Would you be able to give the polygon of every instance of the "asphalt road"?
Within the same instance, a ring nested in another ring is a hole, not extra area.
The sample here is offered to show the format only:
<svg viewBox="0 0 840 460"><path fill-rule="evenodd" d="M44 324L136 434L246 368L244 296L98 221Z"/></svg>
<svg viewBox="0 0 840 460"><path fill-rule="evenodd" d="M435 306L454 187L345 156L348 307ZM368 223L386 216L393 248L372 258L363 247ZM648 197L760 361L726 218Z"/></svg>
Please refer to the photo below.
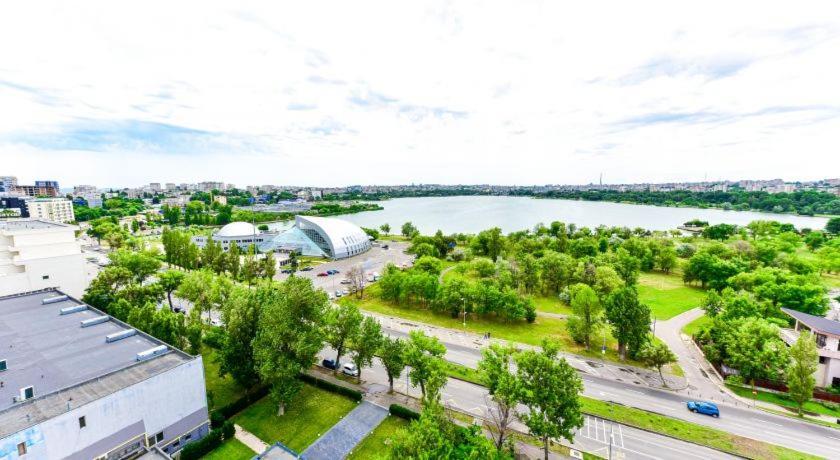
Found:
<svg viewBox="0 0 840 460"><path fill-rule="evenodd" d="M787 447L827 458L840 458L840 430L825 427L745 407L737 407L717 401L721 414L719 419L687 411L685 403L691 399L690 395L651 388L647 386L613 380L581 372L584 387L584 395L601 400L610 401L680 419L750 438ZM446 360L474 368L481 356L476 348L441 340L447 348ZM481 397L469 397L468 387L457 390L458 400L467 400L471 410L484 404ZM385 333L395 337L405 337L404 332L382 327ZM468 385L462 381L452 385Z"/></svg>

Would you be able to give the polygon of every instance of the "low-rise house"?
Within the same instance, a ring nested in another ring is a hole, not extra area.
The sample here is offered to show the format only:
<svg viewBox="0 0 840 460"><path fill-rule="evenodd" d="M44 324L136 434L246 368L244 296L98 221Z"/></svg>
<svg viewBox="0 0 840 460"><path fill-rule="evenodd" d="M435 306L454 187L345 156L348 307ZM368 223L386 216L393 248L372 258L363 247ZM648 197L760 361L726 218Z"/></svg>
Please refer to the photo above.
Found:
<svg viewBox="0 0 840 460"><path fill-rule="evenodd" d="M840 387L840 322L823 317L808 314L794 310L782 308L783 312L795 320L794 329L782 329L782 339L791 346L796 341L800 333L807 332L812 332L816 341L819 358L818 366L815 376L817 386L824 387Z"/></svg>

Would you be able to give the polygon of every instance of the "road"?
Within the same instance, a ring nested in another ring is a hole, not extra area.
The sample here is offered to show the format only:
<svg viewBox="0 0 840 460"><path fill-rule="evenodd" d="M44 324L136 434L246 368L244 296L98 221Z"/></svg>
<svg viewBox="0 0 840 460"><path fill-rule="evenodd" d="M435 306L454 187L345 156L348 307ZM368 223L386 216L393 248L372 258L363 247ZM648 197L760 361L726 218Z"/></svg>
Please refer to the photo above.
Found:
<svg viewBox="0 0 840 460"><path fill-rule="evenodd" d="M787 447L827 458L840 458L840 430L825 427L773 414L743 406L738 406L716 399L722 415L718 419L686 411L685 402L693 398L690 388L687 392L674 392L656 389L645 385L632 383L632 379L618 381L612 376L601 376L582 371L581 375L584 385L584 395L601 400L610 401L680 419L750 438ZM446 335L438 336L447 348L446 360L474 368L481 356L479 347L466 344L463 338L470 335L452 331L450 340ZM470 410L483 405L483 396L468 396L476 389L469 386L456 391L459 401L466 400ZM390 327L383 324L384 332L394 337L407 336L405 328ZM457 386L470 385L460 381L452 384ZM569 362L580 370L579 363Z"/></svg>

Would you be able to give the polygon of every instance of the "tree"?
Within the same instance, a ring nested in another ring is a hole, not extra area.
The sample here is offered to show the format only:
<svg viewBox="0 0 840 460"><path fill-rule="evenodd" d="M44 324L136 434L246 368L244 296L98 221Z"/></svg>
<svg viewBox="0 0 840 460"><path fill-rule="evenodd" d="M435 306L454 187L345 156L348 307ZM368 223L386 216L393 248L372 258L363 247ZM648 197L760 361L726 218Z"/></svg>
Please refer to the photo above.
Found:
<svg viewBox="0 0 840 460"><path fill-rule="evenodd" d="M723 348L726 356L724 360L725 364L738 370L744 381L753 382L757 379L777 380L782 374L789 362L788 348L779 337L779 327L762 318L754 317L748 317L729 321L729 327L722 336Z"/></svg>
<svg viewBox="0 0 840 460"><path fill-rule="evenodd" d="M362 265L354 265L347 271L346 278L350 281L350 285L354 288L357 298L362 298L364 293L365 281L365 274Z"/></svg>
<svg viewBox="0 0 840 460"><path fill-rule="evenodd" d="M402 340L398 338L392 339L388 338L384 338L380 346L379 356L386 371L389 382L389 393L393 393L394 380L400 376L406 366L405 357L405 353L406 343Z"/></svg>
<svg viewBox="0 0 840 460"><path fill-rule="evenodd" d="M587 285L580 283L573 286L570 290L570 301L573 314L568 320L567 327L575 341L585 344L587 350L590 349L591 336L598 330L603 321L602 315L603 309L597 295L593 289Z"/></svg>
<svg viewBox="0 0 840 460"><path fill-rule="evenodd" d="M418 232L417 228L410 222L407 222L402 225L401 230L401 234L405 237L411 237Z"/></svg>
<svg viewBox="0 0 840 460"><path fill-rule="evenodd" d="M482 350L482 358L477 365L482 381L487 388L493 405L487 404L490 420L485 422L494 440L497 449L501 450L504 445L510 426L514 419L516 406L522 394L522 386L512 368L513 358L516 352L516 348L510 345L504 346L492 343L491 346Z"/></svg>
<svg viewBox="0 0 840 460"><path fill-rule="evenodd" d="M261 269L262 275L265 279L273 279L276 274L276 261L274 257L272 252L268 252L263 258L261 263L262 267Z"/></svg>
<svg viewBox="0 0 840 460"><path fill-rule="evenodd" d="M626 285L635 285L637 281L640 269L641 263L639 259L630 254L628 250L624 248L619 248L616 252L616 260L614 264L615 269Z"/></svg>
<svg viewBox="0 0 840 460"><path fill-rule="evenodd" d="M356 305L351 303L342 303L328 309L325 314L324 329L324 334L325 340L336 352L335 366L334 373L337 372L340 366L340 360L344 353L347 345L354 337L358 335L363 316Z"/></svg>
<svg viewBox="0 0 840 460"><path fill-rule="evenodd" d="M817 371L818 355L815 338L809 331L801 331L797 340L790 349L791 362L788 366L786 374L786 380L789 396L797 405L799 417L803 417L803 405L813 397L813 392L815 385L814 373Z"/></svg>
<svg viewBox="0 0 840 460"><path fill-rule="evenodd" d="M825 230L826 232L835 235L840 235L840 217L833 217L826 223Z"/></svg>
<svg viewBox="0 0 840 460"><path fill-rule="evenodd" d="M391 229L390 225L388 223L384 223L379 227L383 234L387 234L386 235L390 233Z"/></svg>
<svg viewBox="0 0 840 460"><path fill-rule="evenodd" d="M445 346L441 344L437 338L427 336L423 331L416 330L409 332L409 339L406 345L405 354L405 363L410 366L409 377L412 385L419 385L424 400L436 401L439 396L439 392L446 380L444 365L442 358L446 351Z"/></svg>
<svg viewBox="0 0 840 460"><path fill-rule="evenodd" d="M118 250L109 254L109 259L113 265L121 266L129 270L134 275L135 283L143 283L148 277L156 272L160 269L161 263L158 258L158 253L155 251L140 251Z"/></svg>
<svg viewBox="0 0 840 460"><path fill-rule="evenodd" d="M222 309L222 316L226 332L220 353L220 372L224 375L231 375L234 380L245 388L250 389L259 382L260 376L257 370L253 344L259 328L261 313L261 305L271 297L272 289L268 284L262 284L252 291L240 286L235 287Z"/></svg>
<svg viewBox="0 0 840 460"><path fill-rule="evenodd" d="M184 278L184 274L185 273L173 270L168 270L158 275L158 282L166 293L170 310L174 310L172 299L172 294L181 284Z"/></svg>
<svg viewBox="0 0 840 460"><path fill-rule="evenodd" d="M562 289L570 284L573 277L576 264L575 260L567 254L551 251L545 253L539 261L540 269L540 276L543 286L543 291L548 294L558 294Z"/></svg>
<svg viewBox="0 0 840 460"><path fill-rule="evenodd" d="M672 246L668 245L662 247L655 258L656 266L663 272L667 274L670 273L673 268L677 266L677 250Z"/></svg>
<svg viewBox="0 0 840 460"><path fill-rule="evenodd" d="M202 268L202 270L191 272L185 276L177 290L178 297L188 300L198 312L206 311L208 322L211 318L211 313L214 308L218 310L227 298L232 286L231 281L224 277L215 276L211 271Z"/></svg>
<svg viewBox="0 0 840 460"><path fill-rule="evenodd" d="M663 342L654 341L644 346L640 352L639 355L643 363L650 367L655 368L658 372L664 386L667 387L667 383L662 373L662 367L672 363L676 362L677 358Z"/></svg>
<svg viewBox="0 0 840 460"><path fill-rule="evenodd" d="M229 247L226 257L227 261L226 265L232 279L238 279L240 274L241 260L240 261L241 251L237 244L234 244Z"/></svg>
<svg viewBox="0 0 840 460"><path fill-rule="evenodd" d="M705 238L713 239L718 240L725 240L734 235L737 229L737 226L728 224L721 223L716 225L709 226L704 228L702 233Z"/></svg>
<svg viewBox="0 0 840 460"><path fill-rule="evenodd" d="M263 381L271 385L271 396L278 406L278 414L283 415L287 404L299 390L301 384L297 377L303 371L312 365L323 344L323 332L320 328L329 304L326 293L313 287L311 280L301 277L290 277L281 283L267 283L257 335L253 343L257 368Z"/></svg>
<svg viewBox="0 0 840 460"><path fill-rule="evenodd" d="M226 270L226 258L222 247L220 243L210 238L204 247L201 251L201 264L203 268L212 269L216 274L220 274Z"/></svg>
<svg viewBox="0 0 840 460"><path fill-rule="evenodd" d="M362 321L358 334L351 338L352 360L358 370L357 380L361 380L361 373L363 368L371 365L376 353L380 348L383 338L380 324L374 317L366 316Z"/></svg>
<svg viewBox="0 0 840 460"><path fill-rule="evenodd" d="M646 342L650 328L650 309L645 305L639 302L636 288L631 286L622 288L614 292L607 298L605 310L607 319L612 327L612 333L618 342L618 350L621 361L626 358L628 348L632 357L636 354Z"/></svg>
<svg viewBox="0 0 840 460"><path fill-rule="evenodd" d="M521 421L528 427L531 434L543 441L544 459L549 460L549 443L552 438L563 437L572 443L575 430L583 425L583 418L580 412L580 402L578 397L583 388L582 382L576 371L566 361L557 354L557 345L544 341L542 351L526 350L516 355L517 375L522 391L521 401L529 410L518 414Z"/></svg>

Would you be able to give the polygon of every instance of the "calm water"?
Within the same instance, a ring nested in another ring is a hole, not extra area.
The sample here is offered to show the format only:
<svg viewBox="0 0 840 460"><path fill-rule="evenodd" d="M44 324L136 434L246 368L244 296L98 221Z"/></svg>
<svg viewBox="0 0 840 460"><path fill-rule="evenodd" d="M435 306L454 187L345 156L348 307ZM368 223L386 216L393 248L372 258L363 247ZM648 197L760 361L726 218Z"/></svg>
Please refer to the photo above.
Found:
<svg viewBox="0 0 840 460"><path fill-rule="evenodd" d="M794 224L798 228L824 228L827 218L751 212L727 211L712 209L675 208L600 202L544 199L524 197L471 196L465 197L402 198L379 202L384 210L339 216L360 226L376 228L385 223L391 225L393 233L398 233L403 222L410 221L424 234L433 233L439 229L446 233L475 233L494 226L500 227L505 233L532 228L538 223L548 224L552 221L557 220L582 226L595 227L599 225L613 226L640 227L653 230L664 230L673 229L687 221L697 218L712 223L726 223L744 225L754 220L775 220Z"/></svg>

